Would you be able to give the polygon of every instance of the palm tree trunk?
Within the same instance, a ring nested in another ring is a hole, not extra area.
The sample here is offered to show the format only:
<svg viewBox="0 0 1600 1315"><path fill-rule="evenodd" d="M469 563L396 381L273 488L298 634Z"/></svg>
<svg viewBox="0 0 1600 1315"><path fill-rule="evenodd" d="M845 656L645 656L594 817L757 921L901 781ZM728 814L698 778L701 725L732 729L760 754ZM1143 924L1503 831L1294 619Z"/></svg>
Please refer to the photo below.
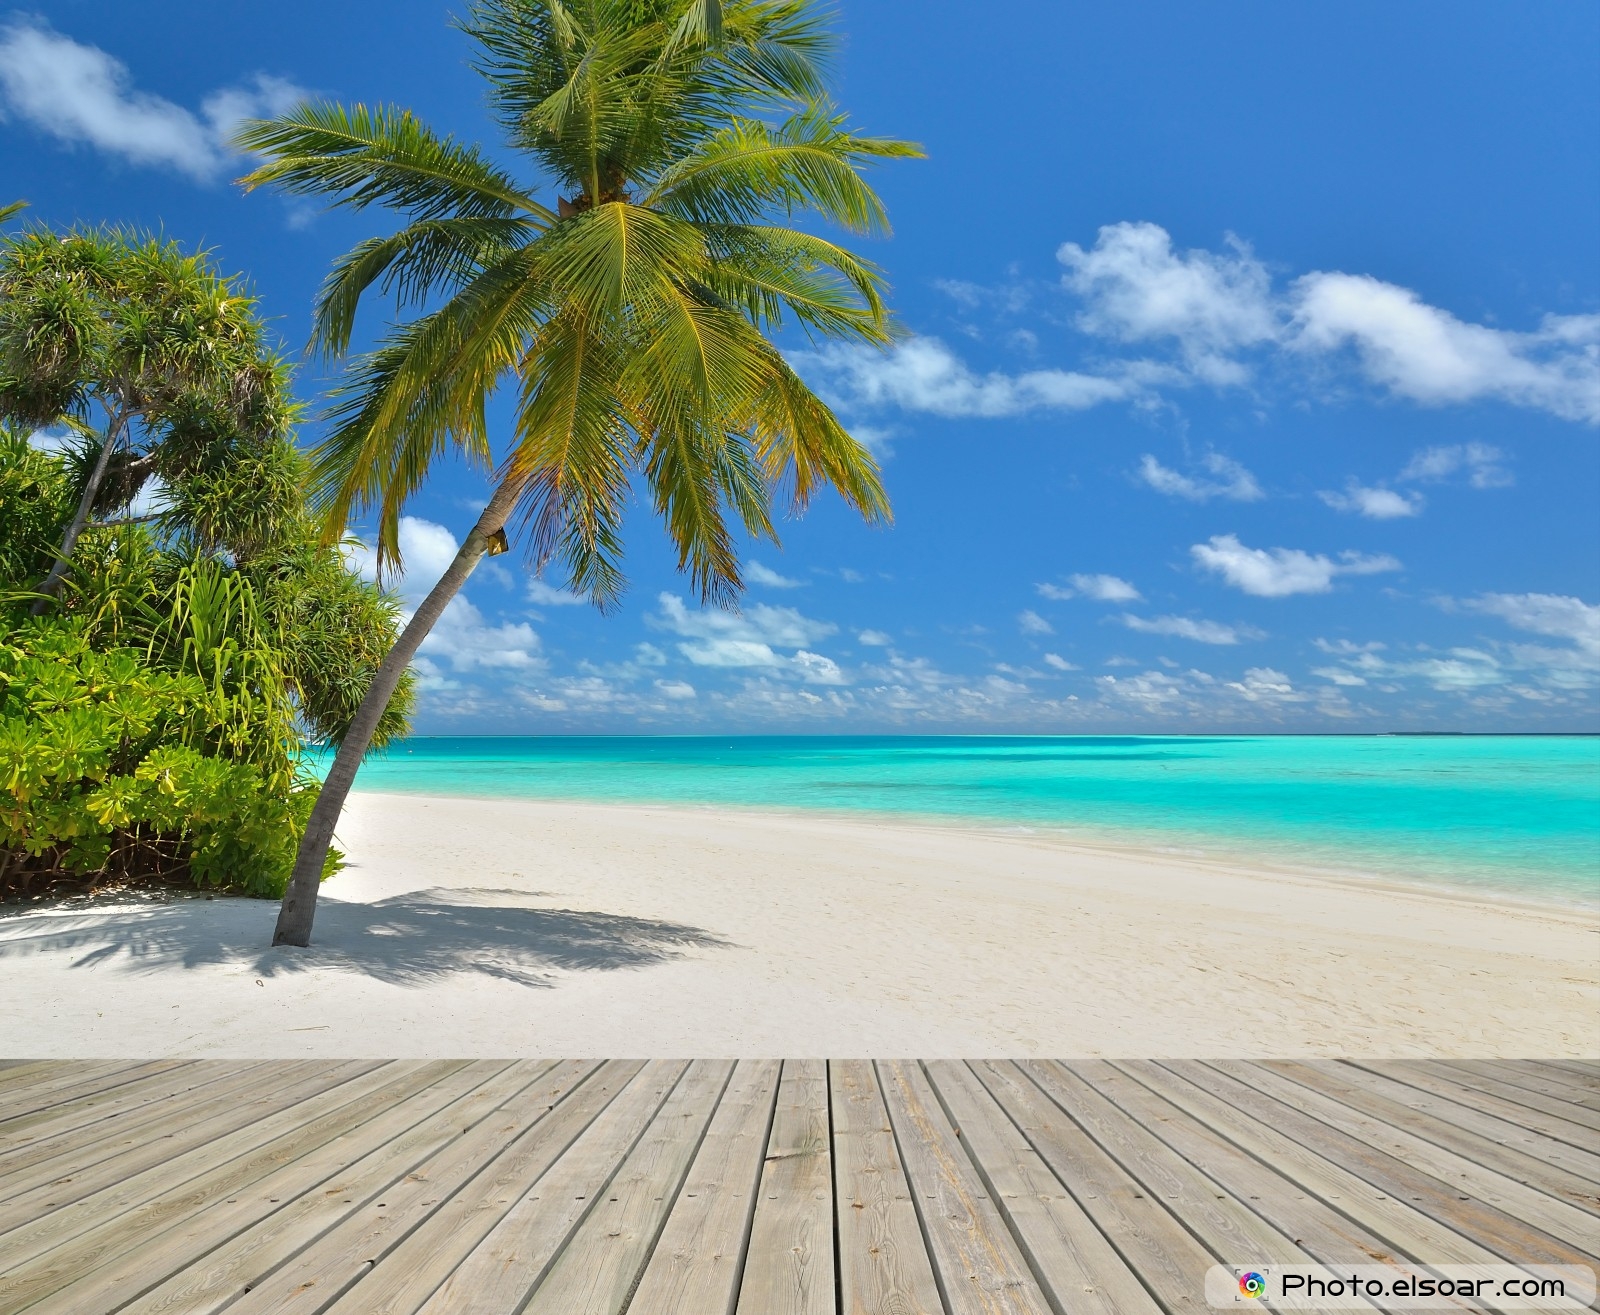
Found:
<svg viewBox="0 0 1600 1315"><path fill-rule="evenodd" d="M489 547L490 539L502 530L516 499L517 489L508 482L499 487L443 576L428 594L382 663L344 736L301 839L294 869L278 917L272 945L309 946L323 868L336 824L373 735L403 673L451 600L455 597Z"/></svg>
<svg viewBox="0 0 1600 1315"><path fill-rule="evenodd" d="M75 545L87 524L114 449L127 422L126 413L119 413L108 426L107 435L81 497L74 516L65 533L57 558L46 577L36 588L37 593L44 596L37 599L31 609L33 615L40 615L49 605L49 598L54 596L66 574Z"/></svg>

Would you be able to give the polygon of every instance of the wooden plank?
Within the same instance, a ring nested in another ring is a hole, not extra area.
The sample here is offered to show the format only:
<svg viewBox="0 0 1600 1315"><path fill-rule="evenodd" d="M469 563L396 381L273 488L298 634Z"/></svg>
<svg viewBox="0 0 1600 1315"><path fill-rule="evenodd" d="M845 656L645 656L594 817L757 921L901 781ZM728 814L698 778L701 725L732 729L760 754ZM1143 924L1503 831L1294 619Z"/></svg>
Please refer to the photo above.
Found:
<svg viewBox="0 0 1600 1315"><path fill-rule="evenodd" d="M329 1309L327 1315L413 1315L573 1143L643 1067L643 1061L601 1061L587 1078L553 1108L549 1115L513 1142L480 1173L444 1203L404 1241L404 1252L375 1267ZM126 1315L158 1315L132 1311Z"/></svg>
<svg viewBox="0 0 1600 1315"><path fill-rule="evenodd" d="M21 1091L36 1082L48 1080L66 1070L69 1066L82 1064L83 1061L14 1058L0 1060L0 1108L10 1093Z"/></svg>
<svg viewBox="0 0 1600 1315"><path fill-rule="evenodd" d="M1275 1264L1314 1265L1317 1258L1230 1191L1223 1184L1180 1155L1100 1090L1100 1083L1123 1090L1131 1101L1139 1101L1136 1083L1102 1062L1076 1062L1070 1065L1049 1061L1026 1061L1020 1065L1123 1169L1183 1222L1200 1242L1225 1265L1240 1265L1263 1259ZM1257 1185L1265 1192L1266 1183L1258 1178Z"/></svg>
<svg viewBox="0 0 1600 1315"><path fill-rule="evenodd" d="M1421 1256L1441 1263L1504 1264L1506 1257L1483 1246L1309 1148L1290 1135L1293 1124L1275 1126L1250 1115L1156 1061L1122 1061L1118 1066L1198 1123L1214 1129L1243 1151L1264 1162L1378 1237L1386 1239L1398 1253L1414 1260ZM1373 1263L1378 1258L1370 1254L1358 1263Z"/></svg>
<svg viewBox="0 0 1600 1315"><path fill-rule="evenodd" d="M356 1172L340 1174L339 1184L356 1205L331 1217L320 1237L311 1231L312 1219L302 1223L315 1240L289 1261L249 1282L247 1292L227 1307L231 1315L306 1315L327 1309L377 1266L406 1263L397 1249L434 1212L552 1109L596 1064L568 1065L550 1081L545 1080L555 1064L519 1061L446 1109L433 1126L413 1133L368 1158Z"/></svg>
<svg viewBox="0 0 1600 1315"><path fill-rule="evenodd" d="M1300 1122L1295 1137L1322 1150L1361 1176L1497 1251L1508 1248L1515 1263L1564 1264L1587 1263L1587 1247L1593 1244L1593 1218L1578 1209L1409 1132L1362 1113L1311 1088L1295 1084L1260 1065L1238 1060L1211 1060L1204 1066L1235 1080L1219 1094L1281 1128L1289 1120L1282 1111L1302 1111L1316 1122L1343 1135L1343 1142L1330 1143ZM1166 1063L1188 1076L1192 1061Z"/></svg>
<svg viewBox="0 0 1600 1315"><path fill-rule="evenodd" d="M201 1061L166 1070L56 1106L48 1107L9 1122L0 1131L0 1174L42 1157L35 1150L48 1140L70 1134L110 1118L129 1120L148 1116L162 1100L179 1098L258 1066L260 1062Z"/></svg>
<svg viewBox="0 0 1600 1315"><path fill-rule="evenodd" d="M1216 1261L1172 1215L1054 1103L1012 1062L990 1061L972 1064L973 1071L1064 1185L1168 1312L1202 1312L1207 1309L1201 1284L1196 1280Z"/></svg>
<svg viewBox="0 0 1600 1315"><path fill-rule="evenodd" d="M826 1065L822 1060L789 1060L784 1062L752 1223L736 1311L741 1315L821 1315L834 1312L835 1274L829 1105Z"/></svg>
<svg viewBox="0 0 1600 1315"><path fill-rule="evenodd" d="M81 1170L69 1170L53 1180L40 1181L30 1170L27 1190L0 1204L0 1252L16 1258L35 1253L22 1251L18 1233L48 1217L59 1241L79 1230L72 1225L86 1215L83 1203L106 1191L116 1192L136 1181L152 1184L158 1190L183 1182L173 1175L194 1162L194 1151L206 1152L215 1140L260 1138L257 1130L263 1119L336 1089L346 1081L378 1068L377 1062L350 1062L342 1064L296 1064L286 1082L261 1085L252 1095L236 1096L223 1111L201 1122L187 1121L181 1105L164 1108L162 1120L151 1126L142 1142L103 1160L95 1159L92 1143L84 1148L92 1164ZM94 1220L104 1219L104 1211L95 1211Z"/></svg>
<svg viewBox="0 0 1600 1315"><path fill-rule="evenodd" d="M214 1068L195 1065L173 1074L163 1074L74 1103L67 1128L30 1128L27 1133L44 1132L0 1155L0 1201L8 1200L34 1187L73 1175L81 1180L88 1170L132 1149L149 1144L176 1120L198 1122L210 1115L237 1109L243 1093L253 1093L261 1080L261 1065L220 1065Z"/></svg>
<svg viewBox="0 0 1600 1315"><path fill-rule="evenodd" d="M498 1315L519 1310L595 1205L627 1155L676 1086L688 1065L683 1061L656 1060L645 1065L544 1175L525 1193L420 1308L430 1315ZM352 1295L359 1300L363 1284ZM403 1257L390 1263L405 1264Z"/></svg>
<svg viewBox="0 0 1600 1315"><path fill-rule="evenodd" d="M1595 1093L1592 1086L1577 1082L1567 1075L1558 1075L1522 1061L1475 1060L1462 1062L1462 1067L1470 1071L1483 1072L1509 1084L1525 1088L1587 1110L1600 1110L1600 1096Z"/></svg>
<svg viewBox="0 0 1600 1315"><path fill-rule="evenodd" d="M0 1238L0 1250L14 1265L62 1247L88 1233L80 1245L91 1250L79 1263L100 1263L113 1237L119 1244L132 1245L155 1218L170 1222L265 1175L288 1159L354 1126L343 1111L353 1100L391 1082L393 1076L377 1064L328 1065L320 1087L307 1087L302 1100L290 1093L287 1106L213 1142L204 1143L167 1162L160 1162L61 1208L43 1213ZM274 1099L282 1105L282 1091Z"/></svg>
<svg viewBox="0 0 1600 1315"><path fill-rule="evenodd" d="M1120 1067L1099 1060L1065 1066L1123 1112L1145 1135L1165 1145L1184 1164L1192 1167L1206 1180L1260 1218L1297 1249L1326 1266L1390 1262L1393 1253L1417 1259L1416 1238L1407 1238L1404 1246L1367 1228L1312 1194L1273 1162L1262 1163L1204 1122L1191 1118L1184 1109L1163 1098Z"/></svg>
<svg viewBox="0 0 1600 1315"><path fill-rule="evenodd" d="M295 1157L228 1197L210 1197L202 1208L171 1219L171 1208L130 1211L110 1226L136 1242L132 1247L119 1247L110 1239L85 1237L109 1263L84 1268L72 1264L71 1254L53 1253L44 1258L66 1274L82 1274L32 1310L37 1315L66 1315L88 1309L177 1313L215 1310L247 1292L252 1284L384 1186L367 1181L376 1166L409 1153L413 1161L435 1141L460 1139L461 1103L481 1093L498 1076L493 1065L473 1069L461 1062L433 1063L410 1062L393 1065L393 1082L376 1087L344 1112L353 1125L335 1139Z"/></svg>
<svg viewBox="0 0 1600 1315"><path fill-rule="evenodd" d="M940 1315L944 1309L878 1083L871 1061L832 1061L829 1066L841 1315Z"/></svg>
<svg viewBox="0 0 1600 1315"><path fill-rule="evenodd" d="M738 1064L628 1308L628 1315L681 1315L685 1312L728 1315L735 1300L782 1067L774 1060L742 1060Z"/></svg>
<svg viewBox="0 0 1600 1315"><path fill-rule="evenodd" d="M1419 1070L1464 1089L1490 1094L1508 1102L1546 1113L1594 1132L1600 1132L1600 1111L1594 1111L1567 1101L1512 1084L1458 1062L1411 1060L1399 1065L1408 1070Z"/></svg>
<svg viewBox="0 0 1600 1315"><path fill-rule="evenodd" d="M1591 1095L1600 1096L1600 1073L1596 1073L1595 1065L1586 1065L1580 1062L1538 1057L1503 1061L1526 1069L1531 1072L1569 1083Z"/></svg>
<svg viewBox="0 0 1600 1315"><path fill-rule="evenodd" d="M1161 1315L1161 1307L964 1062L937 1060L926 1065L927 1074L967 1149L991 1200L1001 1212L1031 1268L1055 1308L1075 1311Z"/></svg>
<svg viewBox="0 0 1600 1315"><path fill-rule="evenodd" d="M1445 1148L1504 1175L1592 1213L1600 1213L1600 1158L1498 1119L1419 1092L1406 1100L1406 1091L1377 1074L1331 1063L1263 1061L1272 1071Z"/></svg>
<svg viewBox="0 0 1600 1315"><path fill-rule="evenodd" d="M619 1315L626 1306L667 1218L735 1066L731 1060L696 1060L691 1065L636 1145L522 1310L523 1315Z"/></svg>
<svg viewBox="0 0 1600 1315"><path fill-rule="evenodd" d="M1052 1308L952 1128L920 1067L913 1061L879 1062L876 1066L896 1140L949 1315L1043 1315Z"/></svg>
<svg viewBox="0 0 1600 1315"><path fill-rule="evenodd" d="M169 1059L142 1062L112 1061L101 1063L62 1063L56 1070L0 1103L0 1134L4 1134L16 1121L36 1112L54 1110L78 1099L157 1073L166 1072L185 1067L195 1061Z"/></svg>
<svg viewBox="0 0 1600 1315"><path fill-rule="evenodd" d="M1559 1072L1569 1072L1589 1083L1600 1084L1600 1060L1554 1059L1544 1058L1534 1062L1546 1068L1554 1069Z"/></svg>
<svg viewBox="0 0 1600 1315"><path fill-rule="evenodd" d="M1600 1143L1594 1129L1491 1092L1480 1086L1466 1086L1415 1063L1386 1063L1381 1065L1371 1061L1349 1060L1347 1064L1375 1073L1389 1080L1511 1123L1576 1148L1584 1149ZM1537 1099L1533 1093L1521 1093Z"/></svg>

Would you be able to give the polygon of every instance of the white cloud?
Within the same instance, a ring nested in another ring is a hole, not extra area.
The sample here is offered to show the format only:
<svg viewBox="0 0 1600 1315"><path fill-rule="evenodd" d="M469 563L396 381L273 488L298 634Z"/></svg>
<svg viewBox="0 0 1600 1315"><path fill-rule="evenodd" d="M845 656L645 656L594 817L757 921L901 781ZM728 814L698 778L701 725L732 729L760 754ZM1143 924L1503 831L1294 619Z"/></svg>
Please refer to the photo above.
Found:
<svg viewBox="0 0 1600 1315"><path fill-rule="evenodd" d="M1339 686L1352 687L1365 686L1368 682L1366 678L1344 668L1336 667L1322 667L1313 669L1313 674L1323 678Z"/></svg>
<svg viewBox="0 0 1600 1315"><path fill-rule="evenodd" d="M1055 653L1045 653L1042 660L1052 668L1065 672L1079 670L1079 667Z"/></svg>
<svg viewBox="0 0 1600 1315"><path fill-rule="evenodd" d="M1070 585L1064 586L1048 583L1040 583L1035 586L1038 593L1047 599L1063 601L1080 596L1098 601L1122 603L1143 600L1140 592L1129 582L1108 574L1074 574L1068 577Z"/></svg>
<svg viewBox="0 0 1600 1315"><path fill-rule="evenodd" d="M812 684L843 684L845 677L834 661L805 647L837 632L835 625L805 617L795 609L760 605L736 614L712 609L691 610L680 598L667 592L659 595L659 613L647 621L682 637L677 650L695 666L728 668L760 668L788 672ZM780 649L795 650L786 656Z"/></svg>
<svg viewBox="0 0 1600 1315"><path fill-rule="evenodd" d="M1399 570L1402 564L1389 555L1366 555L1353 551L1342 552L1338 559L1287 548L1255 549L1243 545L1235 535L1213 536L1207 544L1194 545L1190 552L1201 567L1220 574L1227 582L1246 593L1261 597L1283 597L1296 594L1328 592L1337 575L1363 575Z"/></svg>
<svg viewBox="0 0 1600 1315"><path fill-rule="evenodd" d="M1278 704L1304 702L1309 696L1295 690L1288 676L1274 668L1249 668L1240 682L1226 682L1226 687L1253 703Z"/></svg>
<svg viewBox="0 0 1600 1315"><path fill-rule="evenodd" d="M136 164L171 167L201 182L215 178L233 158L228 138L244 118L279 116L306 98L306 92L284 80L258 74L248 85L222 89L207 96L198 114L163 98L134 88L128 68L103 50L73 41L38 20L14 17L0 32L0 89L7 109L64 143L85 143Z"/></svg>
<svg viewBox="0 0 1600 1315"><path fill-rule="evenodd" d="M1518 629L1569 640L1586 654L1600 659L1600 605L1593 605L1571 596L1533 593L1517 594L1489 593L1466 601L1464 605L1473 610L1496 616Z"/></svg>
<svg viewBox="0 0 1600 1315"><path fill-rule="evenodd" d="M858 642L865 646L876 647L887 647L893 643L892 637L885 633L877 630L867 629L859 632L857 636Z"/></svg>
<svg viewBox="0 0 1600 1315"><path fill-rule="evenodd" d="M747 564L745 571L746 579L752 583L766 587L784 589L802 587L805 582L784 576L756 561L752 561Z"/></svg>
<svg viewBox="0 0 1600 1315"><path fill-rule="evenodd" d="M1326 504L1336 510L1353 513L1372 519L1394 519L1419 515L1424 505L1424 500L1420 494L1399 492L1382 486L1368 487L1351 478L1343 492L1321 491L1318 495Z"/></svg>
<svg viewBox="0 0 1600 1315"><path fill-rule="evenodd" d="M1025 610L1018 615L1019 630L1026 635L1038 635L1055 633L1050 623L1037 613L1031 610Z"/></svg>
<svg viewBox="0 0 1600 1315"><path fill-rule="evenodd" d="M417 517L403 516L398 527L398 543L401 559L401 571L388 573L383 583L413 605L420 603L442 576L453 560L460 546L452 532L442 525ZM369 544L359 543L350 550L351 559L362 575L369 579L377 579L375 550Z"/></svg>
<svg viewBox="0 0 1600 1315"><path fill-rule="evenodd" d="M795 654L792 665L806 683L826 685L842 685L849 682L838 665L831 659L823 655L800 648Z"/></svg>
<svg viewBox="0 0 1600 1315"><path fill-rule="evenodd" d="M1470 485L1478 489L1507 487L1514 483L1514 477L1504 465L1505 455L1499 448L1479 442L1457 445L1435 446L1419 450L1399 475L1399 480L1418 482L1442 482L1461 472L1465 474Z"/></svg>
<svg viewBox="0 0 1600 1315"><path fill-rule="evenodd" d="M531 578L527 584L526 594L529 601L539 606L576 606L585 604L590 601L587 597L564 589L557 588L538 578Z"/></svg>
<svg viewBox="0 0 1600 1315"><path fill-rule="evenodd" d="M697 698L697 692L692 684L679 680L671 680L659 679L654 682L654 687L660 692L663 697L676 701L691 700Z"/></svg>
<svg viewBox="0 0 1600 1315"><path fill-rule="evenodd" d="M1213 645L1235 645L1242 639L1256 639L1264 637L1261 632L1250 627L1231 627L1218 622L1175 616L1145 618L1125 613L1120 619L1127 628L1142 633L1182 638Z"/></svg>
<svg viewBox="0 0 1600 1315"><path fill-rule="evenodd" d="M539 656L540 641L527 623L515 623L492 626L486 623L480 611L463 595L457 595L447 606L419 650L423 655L448 660L456 672L484 669L541 670L544 664Z"/></svg>
<svg viewBox="0 0 1600 1315"><path fill-rule="evenodd" d="M1233 241L1230 255L1202 251L1174 252L1169 234L1156 224L1125 222L1102 227L1090 251L1068 241L1056 253L1067 270L1062 282L1085 303L1077 323L1088 333L1127 342L1169 337L1177 342L1192 372L1209 383L1242 383L1248 371L1231 355L1235 350L1273 338L1278 332L1268 271L1241 242Z"/></svg>
<svg viewBox="0 0 1600 1315"><path fill-rule="evenodd" d="M1600 315L1546 317L1536 332L1520 333L1467 323L1439 308L1424 303L1413 291L1364 275L1316 272L1299 278L1292 287L1292 345L1296 350L1325 354L1351 349L1363 373L1373 382L1416 402L1438 405L1492 398L1551 412L1564 418L1600 423Z"/></svg>
<svg viewBox="0 0 1600 1315"><path fill-rule="evenodd" d="M886 353L837 346L794 357L797 365L843 407L895 407L947 416L1000 417L1044 409L1080 410L1106 403L1159 404L1161 390L1207 384L1219 388L1248 386L1263 362L1279 367L1270 378L1306 390L1319 388L1330 372L1347 371L1390 394L1425 405L1460 405L1489 399L1600 424L1600 315L1546 316L1532 332L1469 323L1425 301L1413 290L1363 274L1316 270L1277 288L1266 265L1236 238L1222 251L1176 250L1168 233L1155 223L1125 222L1102 227L1091 249L1068 241L1058 251L1065 289L1080 301L1076 327L1105 344L1151 344L1152 355L1090 356L1080 369L1046 368L1017 373L975 371L937 338L915 338ZM952 294L974 306L985 298L970 285L951 285Z"/></svg>
<svg viewBox="0 0 1600 1315"><path fill-rule="evenodd" d="M1237 501L1254 501L1262 499L1265 495L1255 477L1239 463L1215 451L1206 454L1197 464L1213 478L1193 478L1161 465L1153 455L1145 454L1141 459L1138 477L1151 488L1166 494L1200 502L1219 497Z"/></svg>
<svg viewBox="0 0 1600 1315"><path fill-rule="evenodd" d="M1135 396L1144 385L1131 371L1118 378L1048 369L1012 375L999 372L978 375L936 338L919 336L886 351L832 345L815 352L794 354L794 364L834 399L850 407L892 407L950 417L1001 417L1042 409L1079 410Z"/></svg>

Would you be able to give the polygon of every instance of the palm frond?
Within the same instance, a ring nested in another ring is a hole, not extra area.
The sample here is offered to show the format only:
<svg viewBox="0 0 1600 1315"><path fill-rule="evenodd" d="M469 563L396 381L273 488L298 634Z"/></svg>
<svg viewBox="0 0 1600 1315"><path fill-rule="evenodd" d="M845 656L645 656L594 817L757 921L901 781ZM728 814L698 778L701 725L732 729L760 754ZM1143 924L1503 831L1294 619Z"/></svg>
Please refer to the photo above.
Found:
<svg viewBox="0 0 1600 1315"><path fill-rule="evenodd" d="M318 295L312 347L330 357L347 351L360 298L376 282L402 306L423 303L442 287L458 287L486 267L504 258L541 232L540 224L520 216L467 216L417 221L390 237L365 240L336 262Z"/></svg>
<svg viewBox="0 0 1600 1315"><path fill-rule="evenodd" d="M881 201L860 174L861 165L873 159L921 157L922 150L914 144L885 138L865 137L847 130L844 116L814 105L774 127L757 120L738 120L715 133L667 169L638 201L695 223L753 223L776 210L789 214L811 210L854 233L887 233L889 221Z"/></svg>
<svg viewBox="0 0 1600 1315"><path fill-rule="evenodd" d="M269 157L266 162L240 180L248 191L272 183L292 195L330 197L334 205L360 209L376 204L400 210L419 220L467 216L508 218L519 213L549 223L556 217L520 189L508 174L491 164L478 149L436 134L408 111L389 106L304 104L279 119L247 121L234 135L237 147Z"/></svg>
<svg viewBox="0 0 1600 1315"><path fill-rule="evenodd" d="M802 513L820 488L832 486L869 524L888 524L892 518L877 460L844 427L830 409L774 350L770 353L768 382L747 418L756 449L772 484L788 488L791 511Z"/></svg>

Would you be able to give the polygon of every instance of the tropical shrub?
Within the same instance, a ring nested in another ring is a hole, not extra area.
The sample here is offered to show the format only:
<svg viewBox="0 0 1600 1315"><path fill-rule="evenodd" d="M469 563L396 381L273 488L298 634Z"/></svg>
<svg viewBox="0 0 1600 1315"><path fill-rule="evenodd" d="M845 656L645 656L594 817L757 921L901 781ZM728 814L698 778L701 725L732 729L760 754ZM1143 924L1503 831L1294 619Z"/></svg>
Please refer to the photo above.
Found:
<svg viewBox="0 0 1600 1315"><path fill-rule="evenodd" d="M191 632L169 662L134 648L95 649L82 619L53 616L23 618L0 644L0 892L21 895L57 889L63 881L181 879L262 896L281 896L316 785L300 765L279 682L257 668L271 655L241 651L230 637L208 647Z"/></svg>
<svg viewBox="0 0 1600 1315"><path fill-rule="evenodd" d="M169 244L106 233L56 235L34 230L0 243L0 418L12 427L0 429L0 899L121 881L184 881L264 896L281 896L318 786L304 759L309 744L340 742L398 628L398 603L354 572L341 545L321 543L305 503L306 464L292 437L296 414L285 367L265 346L253 303L205 262ZM147 378L131 370L129 337L146 331L168 363ZM405 730L412 701L409 678L373 741L379 746ZM81 350L63 326L81 322Z"/></svg>

